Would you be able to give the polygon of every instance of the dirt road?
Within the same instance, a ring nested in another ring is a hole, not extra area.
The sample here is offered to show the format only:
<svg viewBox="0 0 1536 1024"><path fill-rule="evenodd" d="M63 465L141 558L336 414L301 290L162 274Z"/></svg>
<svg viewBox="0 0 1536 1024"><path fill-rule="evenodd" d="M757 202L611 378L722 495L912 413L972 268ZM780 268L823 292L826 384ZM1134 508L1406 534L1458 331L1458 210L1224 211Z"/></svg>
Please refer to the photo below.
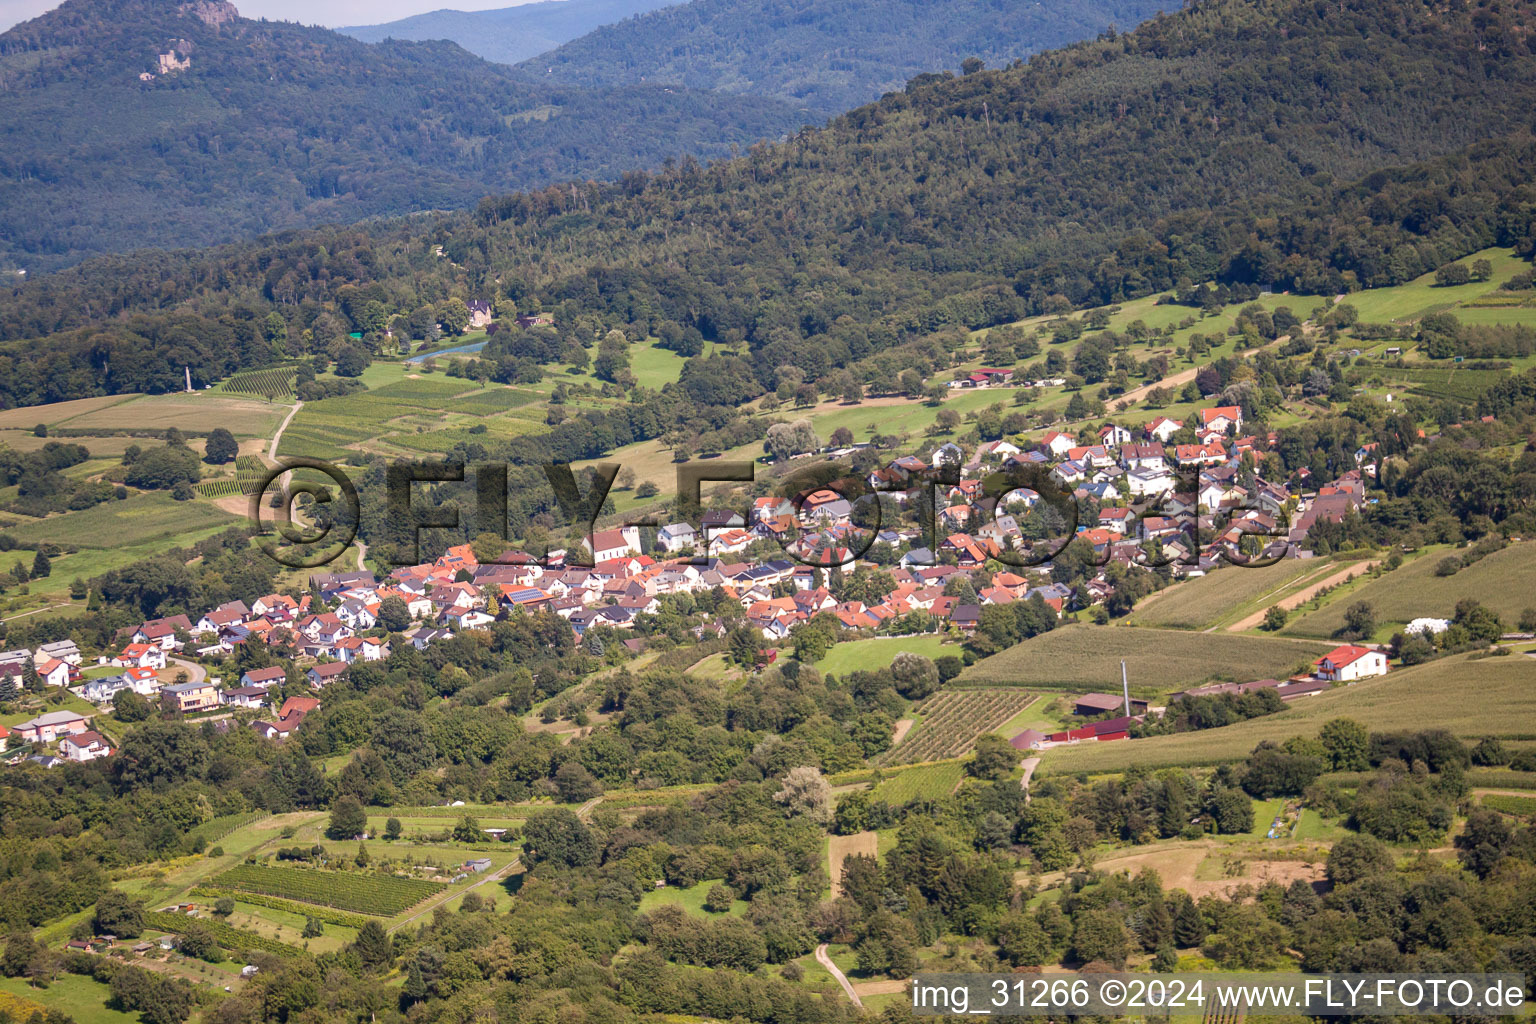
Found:
<svg viewBox="0 0 1536 1024"><path fill-rule="evenodd" d="M828 945L824 943L815 948L815 956L819 964L829 972L839 984L855 1007L862 1009L863 1004L858 994L843 973L830 958L827 954Z"/></svg>
<svg viewBox="0 0 1536 1024"><path fill-rule="evenodd" d="M1371 561L1363 563L1356 563L1341 569L1296 593L1280 600L1276 604L1288 612L1308 602L1321 591L1343 582L1353 576L1359 576L1368 573L1381 562ZM1238 632L1255 628L1262 623L1267 608L1256 612L1227 627L1227 631Z"/></svg>

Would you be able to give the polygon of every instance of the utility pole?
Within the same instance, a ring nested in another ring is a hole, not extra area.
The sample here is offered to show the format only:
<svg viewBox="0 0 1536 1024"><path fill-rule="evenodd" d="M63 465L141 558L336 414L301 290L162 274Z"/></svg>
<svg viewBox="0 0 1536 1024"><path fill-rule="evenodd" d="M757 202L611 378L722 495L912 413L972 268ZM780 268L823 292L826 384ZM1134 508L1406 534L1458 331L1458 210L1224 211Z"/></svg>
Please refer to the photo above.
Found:
<svg viewBox="0 0 1536 1024"><path fill-rule="evenodd" d="M1128 680L1125 661L1121 660L1125 715L1130 716L1132 713L1132 709L1128 685Z"/></svg>

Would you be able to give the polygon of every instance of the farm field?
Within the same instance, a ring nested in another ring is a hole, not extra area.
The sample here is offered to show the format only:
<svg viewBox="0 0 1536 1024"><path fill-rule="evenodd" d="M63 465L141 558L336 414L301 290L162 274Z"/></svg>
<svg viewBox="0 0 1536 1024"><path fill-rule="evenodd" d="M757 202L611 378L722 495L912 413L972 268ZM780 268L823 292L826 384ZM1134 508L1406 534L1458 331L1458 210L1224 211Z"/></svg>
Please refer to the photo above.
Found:
<svg viewBox="0 0 1536 1024"><path fill-rule="evenodd" d="M1128 620L1134 625L1166 628L1201 629L1219 625L1240 615L1249 604L1266 605L1271 595L1277 598L1299 580L1320 577L1331 564L1327 559L1286 559L1272 565L1256 568L1225 566L1203 576L1180 582L1146 598L1134 609Z"/></svg>
<svg viewBox="0 0 1536 1024"><path fill-rule="evenodd" d="M880 637L842 642L834 645L825 657L816 663L816 668L824 674L835 674L841 676L853 671L886 668L898 653L915 653L934 660L947 654L960 654L960 647L946 643L946 638L938 635L910 637Z"/></svg>
<svg viewBox="0 0 1536 1024"><path fill-rule="evenodd" d="M205 433L215 427L225 427L238 437L269 437L288 410L288 406L255 398L201 392L135 396L63 419L52 425L72 432L109 433L117 430L138 432L159 431L174 427L188 433Z"/></svg>
<svg viewBox="0 0 1536 1024"><path fill-rule="evenodd" d="M1170 692L1215 679L1246 680L1283 677L1327 651L1327 645L1267 637L1079 624L1071 624L1025 641L967 668L955 681L961 685L1030 687L1067 690L1120 689L1121 659L1125 660L1132 689L1146 694Z"/></svg>
<svg viewBox="0 0 1536 1024"><path fill-rule="evenodd" d="M1374 607L1378 623L1401 625L1419 616L1450 617L1459 599L1474 597L1501 616L1511 629L1525 608L1536 606L1536 541L1523 541L1489 555L1447 577L1436 576L1436 567L1446 557L1460 555L1456 550L1427 554L1383 575L1340 592L1318 610L1292 616L1282 634L1329 638L1345 626L1345 609L1357 601L1367 601Z"/></svg>
<svg viewBox="0 0 1536 1024"><path fill-rule="evenodd" d="M37 520L29 520L7 528L17 541L27 546L43 543L90 548L115 549L154 541L163 544L180 536L202 531L213 531L242 521L210 504L196 501L177 502L166 492L143 492L119 501L109 501L91 508ZM64 570L56 566L55 576Z"/></svg>
<svg viewBox="0 0 1536 1024"><path fill-rule="evenodd" d="M1282 741L1294 735L1315 736L1325 722L1336 717L1352 717L1374 730L1417 729L1433 724L1469 741L1487 735L1515 737L1536 733L1536 705L1529 697L1536 689L1536 659L1512 656L1468 660L1467 656L1455 656L1341 687L1293 702L1280 712L1222 728L1112 743L1085 743L1046 750L1039 774L1122 771L1133 766L1151 768L1216 764L1243 758L1262 740Z"/></svg>
<svg viewBox="0 0 1536 1024"><path fill-rule="evenodd" d="M346 911L384 917L398 915L426 898L442 893L442 883L375 873L365 874L247 865L240 865L212 878L212 883L223 888L274 896L295 901L313 903Z"/></svg>
<svg viewBox="0 0 1536 1024"><path fill-rule="evenodd" d="M898 745L879 757L879 763L890 765L940 760L962 756L970 752L979 736L996 730L1035 702L1036 695L1018 689L955 689L940 691L927 698L913 710L920 720Z"/></svg>
<svg viewBox="0 0 1536 1024"><path fill-rule="evenodd" d="M1406 322L1416 320L1428 313L1448 309L1460 316L1462 311L1451 308L1477 299L1489 292L1496 290L1499 283L1517 272L1528 268L1528 264L1521 261L1508 249L1487 249L1455 262L1470 266L1474 259L1486 258L1493 264L1492 280L1447 287L1434 286L1434 273L1428 273L1408 283L1388 288L1368 290L1351 294L1344 300L1356 308L1362 323ZM1501 313L1505 310L1489 310Z"/></svg>
<svg viewBox="0 0 1536 1024"><path fill-rule="evenodd" d="M936 798L949 795L960 785L964 778L963 766L958 761L923 765L905 769L881 781L872 791L875 798L899 806L917 798Z"/></svg>

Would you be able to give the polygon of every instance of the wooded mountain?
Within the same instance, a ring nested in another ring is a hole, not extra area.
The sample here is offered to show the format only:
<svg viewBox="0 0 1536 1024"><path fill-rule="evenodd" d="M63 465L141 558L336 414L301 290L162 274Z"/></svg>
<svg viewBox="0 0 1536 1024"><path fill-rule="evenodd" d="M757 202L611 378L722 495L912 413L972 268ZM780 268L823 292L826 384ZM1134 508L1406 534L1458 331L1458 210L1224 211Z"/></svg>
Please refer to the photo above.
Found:
<svg viewBox="0 0 1536 1024"><path fill-rule="evenodd" d="M573 178L609 177L686 153L722 157L731 146L781 134L802 124L803 116L773 101L654 88L591 91L536 82L506 66L490 64L450 43L390 42L372 46L324 29L238 18L232 6L210 0L67 0L59 9L0 34L0 258L36 273L103 251L203 245L280 228L464 205L490 192Z"/></svg>
<svg viewBox="0 0 1536 1024"><path fill-rule="evenodd" d="M1352 0L1323 6L1295 0L1210 0L1125 34L1037 56L1026 66L957 77L930 75L819 130L706 167L687 160L654 177L631 173L621 183L567 186L485 200L475 212L304 233L209 252L101 260L15 289L0 305L0 337L33 340L0 351L0 385L16 405L171 379L152 370L161 362L215 378L231 359L260 359L261 342L204 353L191 343L203 323L233 334L275 311L294 346L313 323L334 321L365 296L394 311L458 296L512 301L642 327L658 336L700 335L748 345L748 372L765 375L790 362L813 380L844 365L865 372L890 349L945 326L980 327L1037 312L1112 302L1210 279L1324 293L1404 281L1492 243L1536 251L1536 201L1529 113L1536 105L1531 3L1428 8L1417 0Z"/></svg>
<svg viewBox="0 0 1536 1024"><path fill-rule="evenodd" d="M1161 9L1179 6L1169 0L1026 0L742 0L695 0L603 27L525 63L525 69L558 82L591 86L673 82L696 88L775 97L831 117L900 87L915 74L958 67L966 57L1003 65L1041 50L1091 38L1111 26L1129 30Z"/></svg>
<svg viewBox="0 0 1536 1024"><path fill-rule="evenodd" d="M494 10L475 11L437 10L382 24L341 28L337 31L370 44L391 39L422 41L447 39L488 60L511 64L526 60L603 26L678 2L674 0L545 0L541 2Z"/></svg>

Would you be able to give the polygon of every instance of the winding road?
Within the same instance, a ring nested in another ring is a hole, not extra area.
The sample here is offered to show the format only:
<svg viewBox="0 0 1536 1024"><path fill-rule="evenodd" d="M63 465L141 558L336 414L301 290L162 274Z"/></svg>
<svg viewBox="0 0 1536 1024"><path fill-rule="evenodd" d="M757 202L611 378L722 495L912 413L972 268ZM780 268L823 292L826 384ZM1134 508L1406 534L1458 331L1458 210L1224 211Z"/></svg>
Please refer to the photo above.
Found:
<svg viewBox="0 0 1536 1024"><path fill-rule="evenodd" d="M824 943L815 948L816 961L834 977L855 1007L862 1009L863 1005L861 999L847 978L827 954L828 945Z"/></svg>
<svg viewBox="0 0 1536 1024"><path fill-rule="evenodd" d="M275 463L277 459L277 451L282 435L298 412L304 407L304 401L296 399L295 403L277 429L269 445L268 458Z"/></svg>

